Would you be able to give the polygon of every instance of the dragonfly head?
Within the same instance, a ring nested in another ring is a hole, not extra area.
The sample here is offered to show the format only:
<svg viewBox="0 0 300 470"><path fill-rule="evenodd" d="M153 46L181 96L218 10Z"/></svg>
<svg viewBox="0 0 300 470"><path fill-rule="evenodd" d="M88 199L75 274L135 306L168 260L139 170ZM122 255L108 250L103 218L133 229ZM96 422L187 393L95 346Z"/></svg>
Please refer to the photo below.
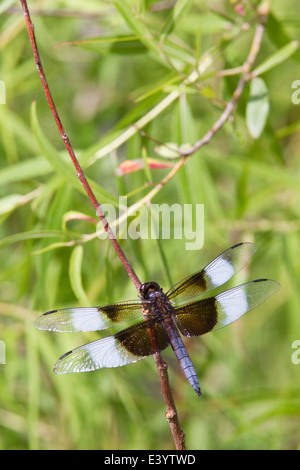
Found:
<svg viewBox="0 0 300 470"><path fill-rule="evenodd" d="M142 298L146 300L151 298L151 294L155 294L157 292L162 292L162 290L158 283L154 282L145 282L147 283L143 283L140 287L140 293L142 297Z"/></svg>

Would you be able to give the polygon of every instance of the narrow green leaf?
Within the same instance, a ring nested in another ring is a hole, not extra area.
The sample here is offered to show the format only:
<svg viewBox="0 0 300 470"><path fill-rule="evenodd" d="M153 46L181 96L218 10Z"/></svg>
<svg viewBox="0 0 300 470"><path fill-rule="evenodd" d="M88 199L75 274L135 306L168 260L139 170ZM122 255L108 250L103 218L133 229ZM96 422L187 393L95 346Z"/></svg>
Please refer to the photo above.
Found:
<svg viewBox="0 0 300 470"><path fill-rule="evenodd" d="M293 122L290 124L279 129L275 132L275 137L280 139L293 134L299 131L300 129L300 120L296 120L298 121Z"/></svg>
<svg viewBox="0 0 300 470"><path fill-rule="evenodd" d="M52 145L46 137L41 128L38 121L36 109L36 102L33 102L31 109L31 123L33 132L42 151L44 155L55 171L62 175L69 180L71 183L79 189L81 185L76 175L75 171L61 156Z"/></svg>
<svg viewBox="0 0 300 470"><path fill-rule="evenodd" d="M142 156L144 164L144 166L145 176L149 183L153 183L152 175L150 169L149 170L148 157L147 152L144 146L142 149Z"/></svg>
<svg viewBox="0 0 300 470"><path fill-rule="evenodd" d="M280 48L285 47L285 45L291 41L292 36L286 32L286 28L287 22L278 19L272 10L268 16L267 27L266 31L270 39L276 47L277 49ZM298 51L295 56L296 62L300 62L300 52Z"/></svg>
<svg viewBox="0 0 300 470"><path fill-rule="evenodd" d="M286 60L299 49L299 40L293 40L288 44L278 50L273 54L265 61L258 67L253 71L254 77L262 74L276 66L280 64Z"/></svg>
<svg viewBox="0 0 300 470"><path fill-rule="evenodd" d="M23 196L19 194L12 194L8 196L0 199L0 215L8 213L12 211L18 207L21 203Z"/></svg>
<svg viewBox="0 0 300 470"><path fill-rule="evenodd" d="M12 5L15 3L14 0L2 0L2 5L0 7L0 14L1 14Z"/></svg>
<svg viewBox="0 0 300 470"><path fill-rule="evenodd" d="M24 181L30 179L34 179L47 174L52 171L51 167L47 161L42 157L36 157L9 166L5 168L1 169L0 176L0 185L10 184L15 182Z"/></svg>
<svg viewBox="0 0 300 470"><path fill-rule="evenodd" d="M41 230L37 231L32 230L32 231L23 232L11 235L1 240L0 241L0 246L7 246L11 244L26 240L32 239L36 239L54 237L60 237L65 238L65 236L62 232L53 230L54 231L44 230L46 231Z"/></svg>
<svg viewBox="0 0 300 470"><path fill-rule="evenodd" d="M155 152L160 156L164 158L171 159L179 159L180 157L180 149L179 145L173 142L169 142L163 145L159 145L155 146Z"/></svg>
<svg viewBox="0 0 300 470"><path fill-rule="evenodd" d="M162 32L162 40L164 41L165 37L172 32L175 27L177 26L180 21L188 12L193 5L194 4L194 0L178 0L175 4L173 8L172 8L168 17L165 25Z"/></svg>
<svg viewBox="0 0 300 470"><path fill-rule="evenodd" d="M162 52L155 39L145 24L139 17L135 15L132 8L123 0L114 0L113 2L120 13L126 22L133 32L145 46L148 50L161 59L164 59Z"/></svg>
<svg viewBox="0 0 300 470"><path fill-rule="evenodd" d="M58 249L59 248L64 248L69 247L75 244L75 241L69 241L67 242L60 242L54 243L40 249L32 251L31 254L34 255L40 255L47 252Z"/></svg>
<svg viewBox="0 0 300 470"><path fill-rule="evenodd" d="M40 188L37 188L37 189L31 192L24 195L18 194L12 194L3 198L0 198L0 215L7 214L19 207L28 203L28 202L32 200L40 194Z"/></svg>
<svg viewBox="0 0 300 470"><path fill-rule="evenodd" d="M89 301L83 287L82 282L81 270L82 270L83 249L83 245L77 245L73 250L70 258L69 271L69 276L72 289L76 298L83 304L81 305L89 306Z"/></svg>
<svg viewBox="0 0 300 470"><path fill-rule="evenodd" d="M269 111L269 103L268 90L266 85L264 81L260 78L256 78L251 80L250 87L250 94L246 109L246 121L248 129L252 137L256 139L260 136L265 126Z"/></svg>
<svg viewBox="0 0 300 470"><path fill-rule="evenodd" d="M167 159L173 160L179 159L181 154L187 151L191 148L191 144L187 143L180 145L177 144L173 142L171 142L163 145L159 145L155 147L155 152L160 156Z"/></svg>
<svg viewBox="0 0 300 470"><path fill-rule="evenodd" d="M75 169L71 163L70 158L66 159L58 152L56 150L49 141L43 132L38 121L36 109L36 103L33 103L31 110L31 121L33 132L44 155L54 170L71 184L79 191L86 196L85 190L77 177ZM116 199L112 197L109 193L96 183L89 179L90 185L95 195L100 203L108 203L116 205L118 203Z"/></svg>
<svg viewBox="0 0 300 470"><path fill-rule="evenodd" d="M135 36L117 36L113 37L100 37L90 38L86 40L73 42L69 43L71 45L75 45L87 50L100 54L118 54L120 55L131 54L129 55L145 53L147 49L143 43Z"/></svg>

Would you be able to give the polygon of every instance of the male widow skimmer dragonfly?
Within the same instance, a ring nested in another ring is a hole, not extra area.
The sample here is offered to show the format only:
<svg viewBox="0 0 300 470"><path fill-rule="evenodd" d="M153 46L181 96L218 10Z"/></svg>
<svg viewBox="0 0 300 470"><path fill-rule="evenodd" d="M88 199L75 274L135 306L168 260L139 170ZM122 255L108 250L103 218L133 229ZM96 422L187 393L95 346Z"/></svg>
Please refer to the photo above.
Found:
<svg viewBox="0 0 300 470"><path fill-rule="evenodd" d="M36 320L35 326L39 329L60 332L96 331L108 328L114 324L135 319L143 313L145 319L115 334L81 346L61 356L54 367L54 372L60 374L91 371L96 369L121 366L132 363L163 350L170 344L187 379L199 396L201 396L199 381L194 367L178 331L185 337L199 336L213 330L226 326L260 304L280 288L280 284L273 280L259 279L240 285L215 296L182 304L181 303L221 286L244 267L257 249L253 243L239 243L226 250L203 269L177 283L165 294L156 282L146 282L140 286L140 300L124 302L93 308L66 308L45 313Z"/></svg>

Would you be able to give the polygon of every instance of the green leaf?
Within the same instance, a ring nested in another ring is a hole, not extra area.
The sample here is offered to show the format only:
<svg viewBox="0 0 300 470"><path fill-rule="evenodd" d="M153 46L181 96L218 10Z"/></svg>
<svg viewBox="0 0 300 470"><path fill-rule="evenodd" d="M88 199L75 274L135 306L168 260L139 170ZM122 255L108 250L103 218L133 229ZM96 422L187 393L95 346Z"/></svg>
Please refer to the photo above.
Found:
<svg viewBox="0 0 300 470"><path fill-rule="evenodd" d="M9 236L1 240L0 241L0 246L7 246L11 244L26 240L32 239L36 239L54 237L58 237L65 238L65 234L59 231L52 230L38 230L40 231L30 230L32 231L28 231L15 234Z"/></svg>
<svg viewBox="0 0 300 470"><path fill-rule="evenodd" d="M286 44L290 42L292 36L286 32L285 27L287 23L286 21L278 20L274 13L273 14L272 10L268 16L267 27L266 31L270 39L277 48L285 47ZM300 62L300 55L299 50L294 58L298 61L296 62Z"/></svg>
<svg viewBox="0 0 300 470"><path fill-rule="evenodd" d="M86 196L86 192L79 180L76 174L76 171L72 164L68 154L65 159L53 146L46 137L41 128L38 121L36 109L36 103L34 102L31 109L31 122L33 131L39 145L44 155L54 170L71 184L79 191ZM109 203L114 205L118 204L117 200L111 196L108 192L103 189L96 183L89 179L89 183L96 197L100 203Z"/></svg>
<svg viewBox="0 0 300 470"><path fill-rule="evenodd" d="M275 136L279 139L283 138L289 135L291 135L299 131L300 129L300 120L295 121L279 129L275 132Z"/></svg>
<svg viewBox="0 0 300 470"><path fill-rule="evenodd" d="M269 103L268 90L266 85L264 81L260 78L256 78L251 80L250 87L250 94L246 109L246 121L248 129L252 137L256 139L260 136L265 126L269 111Z"/></svg>
<svg viewBox="0 0 300 470"><path fill-rule="evenodd" d="M69 43L69 44L78 46L84 49L100 54L116 54L123 55L130 54L128 55L145 53L147 50L144 44L135 36L117 36L113 37L100 37L90 38L86 40L73 42Z"/></svg>
<svg viewBox="0 0 300 470"><path fill-rule="evenodd" d="M183 17L187 14L194 3L194 0L178 0L175 4L173 8L172 8L168 17L165 25L162 32L162 40L164 40L166 36L172 32L173 30L178 24Z"/></svg>
<svg viewBox="0 0 300 470"><path fill-rule="evenodd" d="M52 171L51 167L47 161L42 157L38 157L30 159L14 164L2 169L0 173L0 185L3 186L3 185L21 181L25 181L29 179L34 179L47 174Z"/></svg>
<svg viewBox="0 0 300 470"><path fill-rule="evenodd" d="M76 171L72 168L70 164L65 161L60 154L52 145L46 137L41 128L38 121L36 109L36 102L33 102L31 110L31 121L32 129L38 143L44 155L54 170L66 178L75 186L79 189L81 185L76 175Z"/></svg>
<svg viewBox="0 0 300 470"><path fill-rule="evenodd" d="M149 168L148 159L147 151L146 150L144 146L142 149L142 156L144 164L145 178L146 176L146 178L150 184L153 183L152 175L151 172Z"/></svg>
<svg viewBox="0 0 300 470"><path fill-rule="evenodd" d="M114 0L113 2L117 9L133 32L145 46L145 47L161 60L164 60L164 56L153 35L146 26L146 25L139 17L139 16L134 14L132 7L127 4L125 0Z"/></svg>
<svg viewBox="0 0 300 470"><path fill-rule="evenodd" d="M22 203L23 196L19 194L12 194L8 196L0 199L0 215L8 213L12 211L21 205Z"/></svg>
<svg viewBox="0 0 300 470"><path fill-rule="evenodd" d="M30 201L37 197L40 192L40 188L37 189L29 193L24 195L18 194L12 194L2 198L0 198L0 226L6 218L16 209L26 204Z"/></svg>
<svg viewBox="0 0 300 470"><path fill-rule="evenodd" d="M2 3L0 7L0 14L1 14L12 5L15 3L14 0L2 0Z"/></svg>
<svg viewBox="0 0 300 470"><path fill-rule="evenodd" d="M258 67L253 71L253 75L257 76L262 74L283 62L286 60L299 49L299 41L295 40L293 40L288 44L278 50L273 54L265 61Z"/></svg>
<svg viewBox="0 0 300 470"><path fill-rule="evenodd" d="M65 242L60 242L54 243L40 249L34 250L33 250L31 254L34 255L40 255L50 251L55 250L59 248L64 248L69 247L75 244L75 241L69 241Z"/></svg>
<svg viewBox="0 0 300 470"><path fill-rule="evenodd" d="M73 250L70 259L69 270L69 274L71 286L74 293L77 298L82 304L82 305L89 306L90 304L82 284L82 279L81 272L82 268L83 250L83 245L77 245Z"/></svg>
<svg viewBox="0 0 300 470"><path fill-rule="evenodd" d="M163 145L156 146L155 148L155 152L160 156L164 158L172 160L175 159L175 160L180 158L181 154L191 149L191 144L187 143L180 145L177 144L173 142L170 142Z"/></svg>

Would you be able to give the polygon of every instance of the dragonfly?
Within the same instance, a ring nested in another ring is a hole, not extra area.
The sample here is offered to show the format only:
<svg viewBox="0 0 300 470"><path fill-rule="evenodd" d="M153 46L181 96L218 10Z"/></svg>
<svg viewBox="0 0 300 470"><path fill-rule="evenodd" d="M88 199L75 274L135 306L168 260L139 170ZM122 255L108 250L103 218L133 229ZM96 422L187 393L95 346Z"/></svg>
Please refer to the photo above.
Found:
<svg viewBox="0 0 300 470"><path fill-rule="evenodd" d="M197 374L183 341L182 337L195 337L226 326L235 321L249 311L255 308L280 289L280 284L274 280L258 279L242 284L213 296L196 300L200 296L223 285L228 281L246 265L257 249L256 245L248 242L236 244L222 253L203 269L187 277L176 284L165 294L157 282L146 282L140 285L138 300L129 301L91 308L65 308L44 313L36 320L35 325L38 329L59 332L85 332L102 330L123 322L140 319L141 320L114 334L83 345L66 353L59 358L53 369L56 374L61 374L92 371L97 369L124 366L160 352L171 345L184 375L197 394L201 397L201 391Z"/></svg>

